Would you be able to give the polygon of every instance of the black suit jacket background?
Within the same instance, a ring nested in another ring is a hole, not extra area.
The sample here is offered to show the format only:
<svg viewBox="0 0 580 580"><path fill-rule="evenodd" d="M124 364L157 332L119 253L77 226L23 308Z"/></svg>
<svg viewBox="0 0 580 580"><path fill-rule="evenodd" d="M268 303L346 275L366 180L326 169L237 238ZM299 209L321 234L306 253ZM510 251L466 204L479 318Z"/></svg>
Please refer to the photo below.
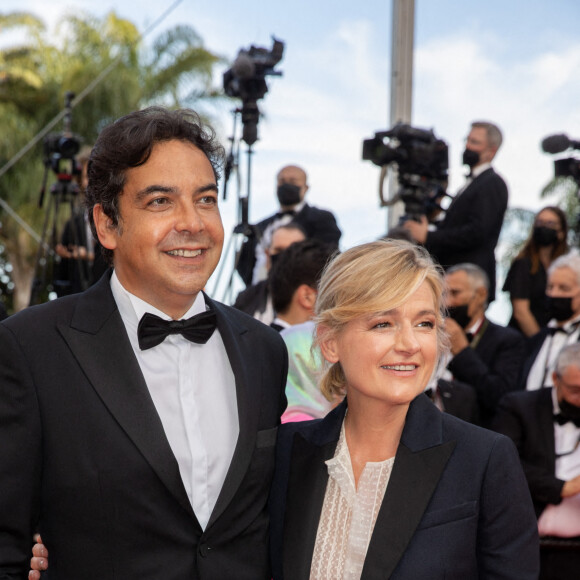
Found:
<svg viewBox="0 0 580 580"><path fill-rule="evenodd" d="M487 320L487 326L475 348L468 347L453 357L448 367L455 378L471 385L476 390L479 412L479 420L482 426L489 427L499 401L506 393L520 388L519 377L525 358L525 339L519 332L511 328L507 328Z"/></svg>
<svg viewBox="0 0 580 580"><path fill-rule="evenodd" d="M537 390L512 393L505 396L500 403L493 425L495 430L510 437L517 446L538 518L548 503L557 505L562 502L561 493L564 481L555 477L555 445L553 415L552 388L543 388Z"/></svg>
<svg viewBox="0 0 580 580"><path fill-rule="evenodd" d="M286 405L284 392L288 357L282 340L275 331L236 310L211 301L218 318L218 327L235 375L240 433L230 468L206 530L202 531L189 502L178 468L110 290L109 275L87 291L26 310L0 323L0 579L25 579L29 565L32 532L38 527L50 553L51 577L66 580L147 579L151 580L222 579L269 580L267 498L274 465L275 440L279 418Z"/></svg>
<svg viewBox="0 0 580 580"><path fill-rule="evenodd" d="M468 186L451 204L436 231L428 233L425 246L444 268L460 263L467 262L477 264L487 273L490 281L489 302L495 300L496 273L495 249L499 236L508 202L508 193L505 181L490 167L474 179Z"/></svg>

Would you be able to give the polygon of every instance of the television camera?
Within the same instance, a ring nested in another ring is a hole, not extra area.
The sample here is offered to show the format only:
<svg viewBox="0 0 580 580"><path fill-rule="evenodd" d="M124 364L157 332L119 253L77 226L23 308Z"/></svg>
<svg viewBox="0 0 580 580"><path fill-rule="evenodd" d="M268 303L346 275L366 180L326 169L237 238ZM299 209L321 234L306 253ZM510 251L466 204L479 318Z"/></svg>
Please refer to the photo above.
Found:
<svg viewBox="0 0 580 580"><path fill-rule="evenodd" d="M574 140L569 138L564 134L556 134L547 137L542 140L541 145L544 152L551 154L557 154L562 153L568 150L580 150L580 140ZM559 158L554 160L554 178L572 178L580 188L580 159L576 157L567 157L565 158Z"/></svg>
<svg viewBox="0 0 580 580"><path fill-rule="evenodd" d="M419 220L422 215L432 218L441 210L440 200L447 195L446 191L448 178L448 146L444 141L436 137L432 129L428 130L414 127L408 124L398 123L389 130L376 132L373 138L363 140L362 160L368 160L381 167L380 194L381 206L390 206L399 201L404 202L404 214L401 218L401 222L411 219ZM384 199L382 187L388 168L394 164L397 166L397 180L400 188L390 200Z"/></svg>

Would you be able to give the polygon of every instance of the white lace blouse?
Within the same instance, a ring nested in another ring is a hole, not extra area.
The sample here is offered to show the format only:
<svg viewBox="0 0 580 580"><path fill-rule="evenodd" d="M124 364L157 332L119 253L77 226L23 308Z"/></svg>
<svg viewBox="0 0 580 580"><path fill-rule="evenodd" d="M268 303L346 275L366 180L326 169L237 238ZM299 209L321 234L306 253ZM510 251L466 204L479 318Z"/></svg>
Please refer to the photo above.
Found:
<svg viewBox="0 0 580 580"><path fill-rule="evenodd" d="M338 443L334 457L326 462L329 476L316 538L309 580L360 580L368 547L394 462L394 457L381 462L370 462L365 465L356 488L343 422Z"/></svg>

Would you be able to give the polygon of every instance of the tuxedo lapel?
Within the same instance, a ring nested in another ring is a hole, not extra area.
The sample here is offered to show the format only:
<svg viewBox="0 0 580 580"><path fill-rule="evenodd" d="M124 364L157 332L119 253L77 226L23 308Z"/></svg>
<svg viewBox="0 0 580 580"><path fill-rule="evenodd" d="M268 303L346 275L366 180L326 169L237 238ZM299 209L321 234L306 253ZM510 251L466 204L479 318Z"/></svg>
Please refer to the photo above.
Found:
<svg viewBox="0 0 580 580"><path fill-rule="evenodd" d="M406 549L438 484L439 480L455 446L455 441L443 443L441 413L426 397L420 395L411 403L390 479L377 519L366 557L362 575L363 580L377 580L390 577Z"/></svg>
<svg viewBox="0 0 580 580"><path fill-rule="evenodd" d="M538 390L538 403L536 408L538 413L537 424L540 436L541 445L543 445L545 457L548 459L549 467L552 473L555 473L555 447L554 424L553 413L552 388L543 388Z"/></svg>
<svg viewBox="0 0 580 580"><path fill-rule="evenodd" d="M284 519L284 549L283 560L284 578L294 580L309 580L310 571L317 531L328 479L328 473L325 461L334 456L346 407L343 403L322 421L313 426L307 426L305 432L296 434L293 442L290 474L288 484L286 505Z"/></svg>
<svg viewBox="0 0 580 580"><path fill-rule="evenodd" d="M247 364L252 360L254 353L251 334L246 327L233 320L223 305L213 301L205 295L206 302L212 305L216 312L218 321L217 326L224 344L234 375L237 401L239 425L239 434L233 457L223 485L215 506L208 523L208 528L221 515L231 501L247 472L256 444L256 437L258 429L260 389L268 386L261 385L260 361L256 364Z"/></svg>
<svg viewBox="0 0 580 580"><path fill-rule="evenodd" d="M195 517L181 479L177 462L169 445L160 419L150 395L110 289L109 276L103 276L99 282L80 297L70 325L63 323L58 329L93 387L109 411L136 446L165 485L189 514Z"/></svg>

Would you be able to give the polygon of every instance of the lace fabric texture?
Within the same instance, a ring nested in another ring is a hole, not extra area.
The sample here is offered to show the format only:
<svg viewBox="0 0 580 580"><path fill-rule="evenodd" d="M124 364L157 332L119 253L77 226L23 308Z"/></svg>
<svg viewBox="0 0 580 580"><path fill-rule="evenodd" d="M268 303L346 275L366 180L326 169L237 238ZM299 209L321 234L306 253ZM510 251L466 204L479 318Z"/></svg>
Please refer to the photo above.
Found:
<svg viewBox="0 0 580 580"><path fill-rule="evenodd" d="M309 580L360 580L368 547L392 469L394 457L381 462L371 462L367 463L359 479L357 490L343 425L334 457L326 462L329 476L316 538Z"/></svg>

